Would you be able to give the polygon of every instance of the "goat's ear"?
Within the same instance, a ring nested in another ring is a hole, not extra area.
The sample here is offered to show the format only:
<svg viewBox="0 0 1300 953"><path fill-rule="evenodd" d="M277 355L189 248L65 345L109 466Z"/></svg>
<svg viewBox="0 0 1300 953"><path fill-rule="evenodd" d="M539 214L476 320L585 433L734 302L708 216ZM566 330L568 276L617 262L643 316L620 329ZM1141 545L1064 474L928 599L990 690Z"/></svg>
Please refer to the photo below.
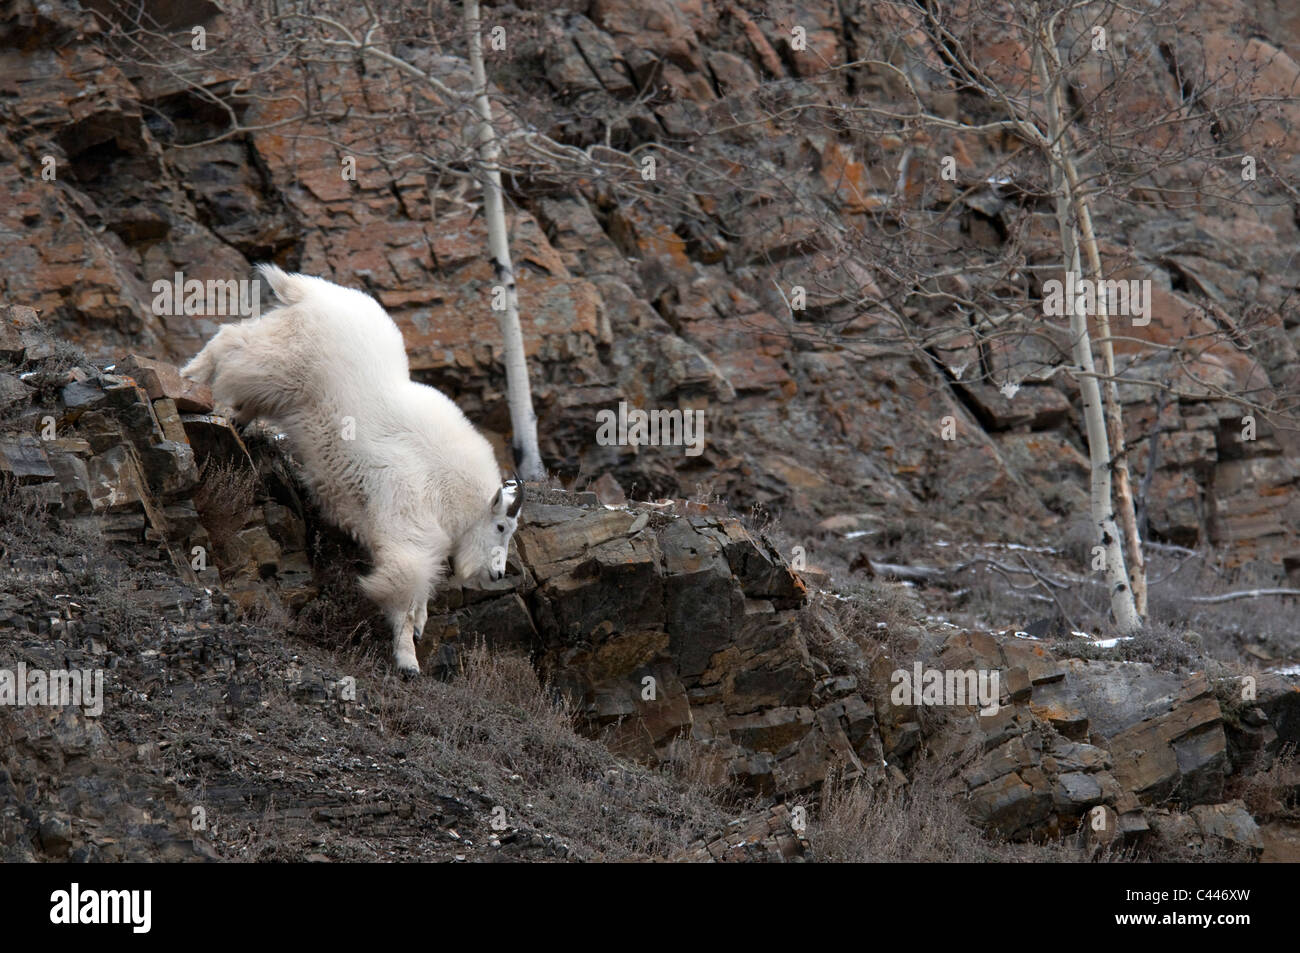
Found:
<svg viewBox="0 0 1300 953"><path fill-rule="evenodd" d="M502 489L499 487L490 502L490 508L493 513L497 513L500 507L502 499Z"/></svg>

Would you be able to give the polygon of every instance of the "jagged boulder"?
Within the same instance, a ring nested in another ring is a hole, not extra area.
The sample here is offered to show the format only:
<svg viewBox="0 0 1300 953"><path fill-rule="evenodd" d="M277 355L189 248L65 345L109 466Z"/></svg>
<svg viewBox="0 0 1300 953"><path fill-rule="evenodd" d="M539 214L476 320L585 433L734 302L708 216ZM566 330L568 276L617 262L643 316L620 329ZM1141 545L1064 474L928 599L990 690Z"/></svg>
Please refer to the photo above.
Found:
<svg viewBox="0 0 1300 953"><path fill-rule="evenodd" d="M490 587L459 606L448 605L465 595L443 597L444 612L431 614L427 629L445 654L447 647L480 638L493 646L527 647L544 679L571 698L590 730L606 734L615 750L652 763L670 758L679 739L707 746L724 769L759 790L795 793L818 783L835 769L856 777L881 764L870 704L847 683L839 691L821 692L797 613L806 595L802 583L766 541L751 535L734 519L706 511L682 516L651 505L601 506L593 494L577 495L547 491L540 502L530 502L517 536L520 577L508 587Z"/></svg>

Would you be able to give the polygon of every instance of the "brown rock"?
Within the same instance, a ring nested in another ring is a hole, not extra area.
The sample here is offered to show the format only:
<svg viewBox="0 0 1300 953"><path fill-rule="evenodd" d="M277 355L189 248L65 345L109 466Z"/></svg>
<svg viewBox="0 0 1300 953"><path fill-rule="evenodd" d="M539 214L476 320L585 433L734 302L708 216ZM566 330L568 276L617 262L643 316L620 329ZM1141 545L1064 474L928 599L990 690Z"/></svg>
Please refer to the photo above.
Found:
<svg viewBox="0 0 1300 953"><path fill-rule="evenodd" d="M1032 430L1048 429L1063 423L1071 414L1071 406L1065 396L1054 387L1041 385L1017 386L1013 394L983 382L967 382L959 385L969 396L974 403L986 429L992 431L1008 430L1020 427L1028 427Z"/></svg>
<svg viewBox="0 0 1300 953"><path fill-rule="evenodd" d="M677 854L673 859L679 862L762 862L777 863L802 861L808 855L810 848L801 828L796 831L789 806L783 803L772 806L766 813L753 818L742 818L732 823L724 831L701 838Z"/></svg>
<svg viewBox="0 0 1300 953"><path fill-rule="evenodd" d="M1256 853L1262 849L1263 843L1258 825L1240 800L1227 803L1193 806L1189 812L1205 838L1215 838L1233 846L1245 848Z"/></svg>
<svg viewBox="0 0 1300 953"><path fill-rule="evenodd" d="M54 479L56 475L39 440L32 436L10 436L0 438L0 473L11 477L21 484L30 484Z"/></svg>
<svg viewBox="0 0 1300 953"><path fill-rule="evenodd" d="M136 354L131 354L116 367L119 372L132 375L145 390L152 401L167 398L174 400L175 408L182 413L208 413L213 407L211 391L208 386L181 377L178 369L172 365Z"/></svg>
<svg viewBox="0 0 1300 953"><path fill-rule="evenodd" d="M1115 776L1122 786L1135 794L1145 803L1157 803L1173 795L1185 804L1213 803L1221 797L1227 761L1226 742L1219 705L1203 674L1189 678L1164 714L1150 717L1118 733L1109 740Z"/></svg>
<svg viewBox="0 0 1300 953"><path fill-rule="evenodd" d="M1018 836L1045 820L1052 811L1054 795L1049 787L1029 782L1014 771L969 792L970 808L975 817L984 824L1008 836ZM1030 778L1035 782L1040 779L1031 773Z"/></svg>
<svg viewBox="0 0 1300 953"><path fill-rule="evenodd" d="M1284 821L1274 821L1259 827L1261 848L1260 861L1272 863L1300 863L1300 823Z"/></svg>

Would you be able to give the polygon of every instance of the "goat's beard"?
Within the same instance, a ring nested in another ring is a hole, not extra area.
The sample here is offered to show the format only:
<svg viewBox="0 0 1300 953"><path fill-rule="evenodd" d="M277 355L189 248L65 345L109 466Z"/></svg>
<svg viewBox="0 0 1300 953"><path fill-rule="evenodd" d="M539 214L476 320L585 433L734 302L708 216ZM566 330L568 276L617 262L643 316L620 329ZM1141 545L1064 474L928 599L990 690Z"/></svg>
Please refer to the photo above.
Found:
<svg viewBox="0 0 1300 953"><path fill-rule="evenodd" d="M485 564L471 570L463 559L459 565L454 554L447 556L448 570L449 568L448 579L455 584L463 587L468 585L481 586L484 582L497 580L505 577L505 572L494 573L489 565Z"/></svg>

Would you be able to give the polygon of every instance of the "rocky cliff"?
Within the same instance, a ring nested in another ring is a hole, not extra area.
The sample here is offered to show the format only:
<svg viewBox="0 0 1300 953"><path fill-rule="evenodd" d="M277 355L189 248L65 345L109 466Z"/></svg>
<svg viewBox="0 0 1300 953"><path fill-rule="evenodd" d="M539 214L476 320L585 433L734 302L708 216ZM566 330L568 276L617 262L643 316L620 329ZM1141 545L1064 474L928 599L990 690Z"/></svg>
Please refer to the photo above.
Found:
<svg viewBox="0 0 1300 953"><path fill-rule="evenodd" d="M1049 210L981 186L1019 147L1002 135L848 134L833 123L782 120L836 108L851 94L885 106L903 100L881 73L826 68L890 57L900 36L925 61L924 42L879 5L846 0L816 8L661 1L488 7L515 31L492 79L525 117L567 144L700 150L712 175L669 201L630 202L588 177L511 181L510 225L544 457L557 479L532 487L507 581L441 596L420 651L436 678L405 687L386 678L380 630L351 582L366 557L317 520L273 434L238 430L175 370L230 315L156 307L155 281L241 279L262 259L367 289L402 325L415 375L444 389L504 449L508 426L478 191L409 159L461 133L457 119L374 128L407 100L396 75L361 60L278 66L258 78L270 95L240 102L235 136L221 107L257 51L220 44L246 28L206 3L140 6L161 36L203 25L221 53L198 73L161 70L147 55L122 56L106 5L10 0L0 12L0 455L5 502L0 666L103 668L112 702L98 720L72 710L0 709L0 847L12 858L738 857L764 859L854 855L817 825L852 824L855 782L901 812L918 810L923 783L963 810L951 840L990 853L1064 843L1064 855L1296 857L1295 766L1283 756L1300 729L1289 609L1194 606L1184 597L1251 584L1300 583L1300 459L1287 426L1262 418L1257 441L1239 440L1242 411L1223 390L1269 400L1300 390L1292 259L1300 242L1293 191L1300 22L1279 4L1177 4L1189 29L1154 54L1129 106L1180 100L1179 62L1252 63L1256 93L1280 101L1263 133L1279 164L1250 206L1221 201L1192 155L1215 136L1207 119L1155 178L1134 182L1138 208L1108 207L1107 259L1154 284L1151 349L1120 352L1141 377L1189 367L1204 385L1165 401L1138 387L1121 389L1153 552L1155 631L1138 646L1094 640L1060 594L1087 589L1072 533L1087 511L1087 463L1076 388L1062 375L1026 380L1009 395L962 367L1013 368L1036 353L1028 341L985 355L961 343L940 355L880 339L881 315L848 299L872 276L837 252L834 235L872 234L899 171L961 155L963 182L901 184L958 255L1017 253L1041 266L1058 240ZM704 451L601 445L596 414L620 405L704 412ZM893 675L914 666L999 673L998 713L895 702ZM956 120L983 121L984 103L928 73L925 109ZM423 66L454 82L467 67L454 43L410 49ZM907 303L922 328L951 319L925 296ZM329 89L328 108L295 114L299 87ZM995 30L980 51L991 63L1022 58ZM809 310L797 316L782 297L796 279L813 289ZM808 50L790 46L788 23L807 26Z"/></svg>
<svg viewBox="0 0 1300 953"><path fill-rule="evenodd" d="M887 538L897 520L922 517L948 535L1056 544L1086 512L1085 457L1073 384L1027 380L1013 399L960 369L972 357L959 346L944 353L949 372L918 362L917 351L871 343L879 318L855 309L826 236L879 227L873 217L902 157L959 156L972 177L1008 167L1015 145L990 134L846 141L825 124L780 120L835 105L847 89L824 81L827 64L886 59L901 26L866 2L768 9L655 0L628 8L605 2L552 9L488 8L515 32L497 67L505 95L561 141L706 150L713 180L691 184L676 206L617 201L592 180L512 188L511 228L545 460L568 483L610 475L642 496L687 495L704 485L744 510L756 504L782 514L794 540L826 567L843 569L860 553L859 532ZM296 118L291 66L257 76L271 93L239 105L240 135L227 135L230 116L203 96L229 94L239 58L219 59L240 27L203 2L181 10L142 7L158 35L202 25L214 39L213 65L195 75L117 56L105 37L124 24L69 3L10 2L0 18L0 167L5 193L0 293L8 303L35 307L61 335L106 360L125 349L178 362L195 352L222 317L158 312L154 281L241 279L261 259L366 287L401 323L416 374L451 391L472 418L501 433L508 425L486 297L493 281L475 194L408 159L458 133L456 121L424 131L389 127L382 152L363 114L392 106L371 91L395 77L349 61L320 68L337 107ZM1247 205L1218 200L1192 157L1137 185L1155 190L1150 201L1106 211L1116 265L1153 282L1153 323L1135 334L1158 346L1132 355L1140 376L1158 380L1180 364L1203 382L1169 403L1138 387L1124 393L1136 480L1153 460L1147 516L1152 540L1213 550L1216 565L1275 582L1299 572L1296 447L1285 453L1267 418L1254 442L1238 441L1242 410L1216 394L1286 395L1300 383L1290 262L1299 241L1292 199L1275 180ZM1296 23L1282 8L1227 1L1178 9L1199 35L1166 55L1215 64L1254 63L1259 96L1294 96ZM702 456L602 446L593 439L597 412L618 405L707 410L708 439ZM936 220L955 255L998 253L1015 208L963 181L973 193L959 220ZM1257 135L1281 153L1279 177L1294 173L1296 108L1279 105ZM929 111L965 121L979 118L979 105L932 77L921 87ZM1178 97L1177 78L1153 52L1129 107ZM1056 231L1048 209L1028 209L1026 260L1049 261ZM870 70L844 82L887 107L899 93ZM813 289L806 318L788 310L774 279ZM453 82L466 66L450 52L425 64ZM1034 353L1021 342L991 360L1010 369ZM786 20L806 28L808 51L791 50ZM1157 197L1189 182L1192 210ZM1006 41L990 35L987 57L1017 61ZM1208 123L1187 133L1189 157L1211 138ZM960 422L953 442L935 436L947 415ZM918 324L948 320L919 304ZM1227 327L1234 344L1205 339ZM1144 452L1153 427L1159 453ZM338 174L350 155L356 176ZM936 210L949 199L925 194Z"/></svg>
<svg viewBox="0 0 1300 953"><path fill-rule="evenodd" d="M994 842L1062 843L1078 858L1106 851L1294 860L1300 841L1293 762L1274 756L1300 740L1300 688L1294 676L1266 675L1250 682L1224 669L1179 675L1146 663L1070 656L1081 640L968 631L881 596L890 586L850 598L810 589L764 538L716 505L678 501L602 505L595 495L533 485L506 579L475 590L447 589L433 605L420 652L430 685L406 685L388 674L383 623L357 594L354 578L365 557L317 519L289 460L264 433L238 433L174 367L132 355L104 372L50 343L30 309L6 308L0 380L8 394L0 453L6 512L0 609L0 666L8 671L99 670L105 674L102 715L70 707L0 707L5 805L0 838L7 859L363 858L396 857L779 859L813 857L804 831L820 793L855 785L905 790L927 760L941 766L930 778ZM899 702L897 672L926 669L997 673L995 696L965 705L932 708L923 696ZM592 829L589 814L613 799L633 816ZM745 803L759 816L731 817Z"/></svg>

